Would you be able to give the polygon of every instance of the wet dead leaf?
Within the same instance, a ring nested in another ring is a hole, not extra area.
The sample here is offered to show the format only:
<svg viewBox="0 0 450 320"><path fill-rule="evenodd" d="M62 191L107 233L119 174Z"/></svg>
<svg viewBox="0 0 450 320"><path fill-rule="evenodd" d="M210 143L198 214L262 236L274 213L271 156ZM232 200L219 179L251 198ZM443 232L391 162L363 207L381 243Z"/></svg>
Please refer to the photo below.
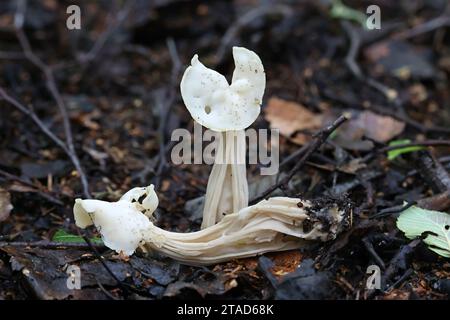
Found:
<svg viewBox="0 0 450 320"><path fill-rule="evenodd" d="M367 151L373 148L373 143L369 140L364 140L365 137L380 143L384 143L392 139L402 133L405 127L405 123L388 116L379 115L370 111L363 111L354 117L339 129L335 142L342 147L346 149Z"/></svg>
<svg viewBox="0 0 450 320"><path fill-rule="evenodd" d="M364 129L364 135L369 138L381 143L387 142L404 131L405 123L394 119L392 117L379 115L370 111L365 111L360 114L356 121L356 125Z"/></svg>
<svg viewBox="0 0 450 320"><path fill-rule="evenodd" d="M13 207L10 201L10 194L5 190L1 188L0 189L0 223L8 218Z"/></svg>
<svg viewBox="0 0 450 320"><path fill-rule="evenodd" d="M265 119L270 123L270 127L276 129L280 129L280 134L288 138L295 143L302 145L309 141L309 135L300 132L313 132L321 128L323 123L323 115L314 113L309 110L300 104L293 102L284 100L276 97L269 98L269 100L265 109Z"/></svg>

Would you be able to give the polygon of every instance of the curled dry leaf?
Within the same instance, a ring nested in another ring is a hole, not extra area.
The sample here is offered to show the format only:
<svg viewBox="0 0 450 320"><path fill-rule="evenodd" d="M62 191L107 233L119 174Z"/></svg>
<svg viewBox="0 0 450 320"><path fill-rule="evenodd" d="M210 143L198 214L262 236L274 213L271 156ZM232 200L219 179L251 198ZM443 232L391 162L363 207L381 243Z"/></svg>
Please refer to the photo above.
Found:
<svg viewBox="0 0 450 320"><path fill-rule="evenodd" d="M324 120L324 115L313 113L305 107L297 103L285 100L275 97L271 97L268 102L266 108L264 109L265 115L265 119L270 123L270 127L276 129L280 129L280 134L288 138L295 143L300 144L305 144L308 140L308 136L300 132L303 131L316 131L322 127Z"/></svg>
<svg viewBox="0 0 450 320"><path fill-rule="evenodd" d="M5 190L1 188L0 189L0 223L8 218L13 207L10 201L10 194Z"/></svg>

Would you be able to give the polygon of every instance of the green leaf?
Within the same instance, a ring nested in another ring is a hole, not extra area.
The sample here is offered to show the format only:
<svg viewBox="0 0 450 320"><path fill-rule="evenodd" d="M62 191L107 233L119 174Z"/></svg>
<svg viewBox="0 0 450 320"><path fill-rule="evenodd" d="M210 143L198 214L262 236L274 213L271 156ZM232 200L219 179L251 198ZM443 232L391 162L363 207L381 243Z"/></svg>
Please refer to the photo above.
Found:
<svg viewBox="0 0 450 320"><path fill-rule="evenodd" d="M403 154L412 152L425 149L423 148L425 147L417 146L408 146L410 147L406 147L392 150L387 152L387 159L391 161L397 157ZM396 140L389 143L389 146L394 146L411 143L412 142L408 139L405 139L401 140Z"/></svg>
<svg viewBox="0 0 450 320"><path fill-rule="evenodd" d="M347 6L344 4L339 0L334 0L332 4L332 6L330 12L331 17L339 19L351 20L360 23L365 29L366 25L366 21L367 17L366 16L363 12L359 11Z"/></svg>
<svg viewBox="0 0 450 320"><path fill-rule="evenodd" d="M54 235L52 239L52 241L56 242L69 243L85 243L85 241L82 237L68 233L65 231L61 229L59 229ZM103 242L100 238L96 237L90 239L91 242L97 244L103 244Z"/></svg>
<svg viewBox="0 0 450 320"><path fill-rule="evenodd" d="M424 241L429 247L429 249L444 257L450 258L450 215L446 213L442 212L423 209L415 206L414 205L401 213L397 220L397 227L406 234L404 235L410 239L425 235L426 235Z"/></svg>

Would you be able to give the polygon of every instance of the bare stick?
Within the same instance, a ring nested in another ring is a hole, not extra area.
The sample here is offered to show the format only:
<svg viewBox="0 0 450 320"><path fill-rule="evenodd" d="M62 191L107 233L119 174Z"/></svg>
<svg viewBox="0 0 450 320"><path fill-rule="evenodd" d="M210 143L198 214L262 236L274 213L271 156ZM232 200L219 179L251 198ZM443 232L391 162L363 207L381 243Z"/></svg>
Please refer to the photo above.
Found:
<svg viewBox="0 0 450 320"><path fill-rule="evenodd" d="M343 28L346 32L349 38L350 42L350 47L347 53L345 60L347 66L354 76L361 81L365 82L366 84L380 92L390 101L394 101L397 105L399 104L396 91L388 87L374 79L364 75L359 66L356 60L361 46L361 36L357 29L348 22L344 20L341 24Z"/></svg>
<svg viewBox="0 0 450 320"><path fill-rule="evenodd" d="M292 8L288 6L279 4L280 5L269 5L258 7L252 10L243 15L233 23L232 22L231 26L225 33L221 40L221 42L216 55L216 61L218 62L222 61L226 51L230 45L241 29L256 19L263 16L275 14L284 15L282 16L287 17L293 14Z"/></svg>
<svg viewBox="0 0 450 320"><path fill-rule="evenodd" d="M431 20L425 22L416 26L411 29L404 31L394 35L394 38L401 39L408 39L427 33L440 28L450 26L450 17L449 13L447 13L442 15Z"/></svg>
<svg viewBox="0 0 450 320"><path fill-rule="evenodd" d="M315 151L325 142L331 133L347 120L346 116L341 116L336 120L329 126L323 129L316 134L315 135L315 139L310 143L308 148L300 159L286 176L276 184L270 187L266 190L259 196L251 200L252 205L253 204L263 199L264 199L277 189L280 188L286 189L289 182L292 178L301 168Z"/></svg>
<svg viewBox="0 0 450 320"><path fill-rule="evenodd" d="M57 106L62 117L66 143L65 144L58 138L49 130L44 126L39 125L41 122L34 112L30 112L28 108L18 107L21 105L17 101L13 103L13 99L2 90L0 93L4 99L32 118L37 125L49 136L53 136L52 140L56 142L65 152L68 156L79 174L83 190L84 196L90 198L88 181L75 149L73 141L73 138L70 121L65 103L57 87L52 68L45 64L33 51L30 45L30 43L23 30L23 26L25 21L26 1L22 0L17 2L17 9L14 18L14 25L16 35L27 59L39 69L44 75L46 79L46 85L56 103Z"/></svg>
<svg viewBox="0 0 450 320"><path fill-rule="evenodd" d="M63 248L76 248L85 249L91 247L86 243L65 243L43 240L42 241L28 242L12 242L4 241L0 242L0 247L34 247L54 249ZM104 244L91 244L98 248L105 248Z"/></svg>
<svg viewBox="0 0 450 320"><path fill-rule="evenodd" d="M60 205L64 205L63 202L57 199L48 192L43 191L38 187L32 183L29 182L17 176L0 169L0 174L10 180L14 180L21 183L22 184L36 189L36 192L41 196L47 200L55 204Z"/></svg>
<svg viewBox="0 0 450 320"><path fill-rule="evenodd" d="M167 151L165 133L170 114L174 104L176 95L175 90L177 80L182 67L181 61L179 57L175 42L172 38L168 38L166 41L167 46L172 63L171 77L169 87L156 97L157 104L160 112L160 123L158 129L159 151L159 163L156 171L155 178L156 179L154 183L156 187L159 185L161 177L167 165L166 152Z"/></svg>

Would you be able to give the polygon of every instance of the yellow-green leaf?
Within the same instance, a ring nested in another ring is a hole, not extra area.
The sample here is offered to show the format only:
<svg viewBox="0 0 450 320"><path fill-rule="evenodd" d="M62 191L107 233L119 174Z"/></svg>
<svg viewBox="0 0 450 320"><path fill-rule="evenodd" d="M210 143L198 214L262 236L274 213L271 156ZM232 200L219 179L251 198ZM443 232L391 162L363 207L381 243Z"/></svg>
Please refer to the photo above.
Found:
<svg viewBox="0 0 450 320"><path fill-rule="evenodd" d="M450 258L450 215L444 212L435 211L423 209L415 206L412 206L401 213L397 220L397 227L405 233L405 236L411 239L416 237L425 236L424 241L429 247L429 249L444 257Z"/></svg>

